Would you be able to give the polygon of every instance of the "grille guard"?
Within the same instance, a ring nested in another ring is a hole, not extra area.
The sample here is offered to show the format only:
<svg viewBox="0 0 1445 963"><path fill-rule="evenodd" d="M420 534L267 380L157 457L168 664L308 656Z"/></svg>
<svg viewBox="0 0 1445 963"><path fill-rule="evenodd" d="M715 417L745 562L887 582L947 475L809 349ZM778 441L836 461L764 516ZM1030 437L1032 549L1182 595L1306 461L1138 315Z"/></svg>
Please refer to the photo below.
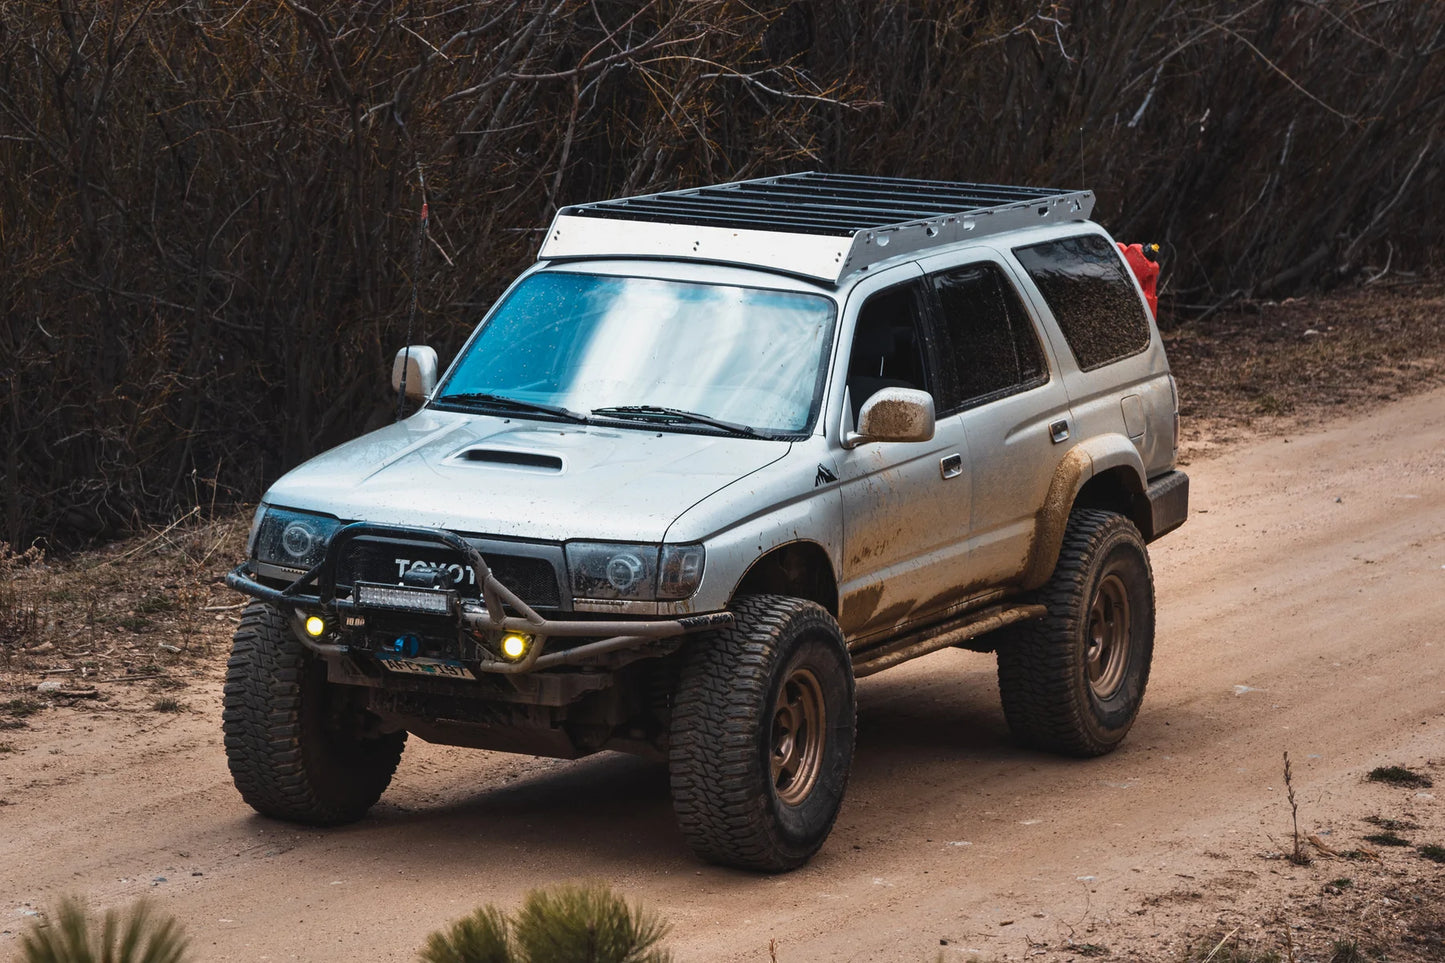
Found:
<svg viewBox="0 0 1445 963"><path fill-rule="evenodd" d="M463 602L455 614L458 632L524 632L536 638L523 660L481 659L477 666L483 671L500 674L519 674L582 661L589 657L640 646L653 641L732 624L733 614L726 611L662 620L557 620L544 618L495 577L478 549L450 531L358 522L344 526L332 537L323 559L282 590L258 582L247 561L226 575L226 584L237 591L288 610L297 624L297 636L312 650L323 655L346 653L349 646L318 643L299 630L300 609L321 610L333 619L345 614L370 610L350 599L336 597L336 567L343 548L360 537L389 537L441 544L459 553L472 570L481 591L482 603ZM548 638L600 636L605 638L556 653L545 653Z"/></svg>

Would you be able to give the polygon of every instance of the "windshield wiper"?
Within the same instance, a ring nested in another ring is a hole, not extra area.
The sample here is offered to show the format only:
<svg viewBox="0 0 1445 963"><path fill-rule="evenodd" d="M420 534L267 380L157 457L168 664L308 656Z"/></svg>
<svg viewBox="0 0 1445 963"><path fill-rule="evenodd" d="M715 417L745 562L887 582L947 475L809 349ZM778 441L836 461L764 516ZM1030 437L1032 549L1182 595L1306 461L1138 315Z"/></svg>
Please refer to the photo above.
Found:
<svg viewBox="0 0 1445 963"><path fill-rule="evenodd" d="M561 419L583 424L588 423L587 416L564 407L532 402L485 392L467 392L443 395L435 399L436 402L461 404L478 405L519 413L545 414Z"/></svg>
<svg viewBox="0 0 1445 963"><path fill-rule="evenodd" d="M761 438L766 436L749 426L714 418L703 414L675 408L650 405L624 405L598 408L591 410L592 415L626 419L633 419L660 422L679 422L704 425L721 429L730 433L746 437Z"/></svg>

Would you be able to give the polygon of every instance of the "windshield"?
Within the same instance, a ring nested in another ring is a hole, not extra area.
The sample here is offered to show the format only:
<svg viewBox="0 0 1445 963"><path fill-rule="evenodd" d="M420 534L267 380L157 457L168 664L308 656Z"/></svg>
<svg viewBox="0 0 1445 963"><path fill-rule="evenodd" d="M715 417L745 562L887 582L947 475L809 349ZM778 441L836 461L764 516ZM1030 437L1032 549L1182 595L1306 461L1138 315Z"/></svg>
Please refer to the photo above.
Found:
<svg viewBox="0 0 1445 963"><path fill-rule="evenodd" d="M688 412L764 432L794 434L809 431L818 407L834 319L834 304L825 297L803 293L643 278L540 272L521 281L472 340L436 397L437 404L463 404L486 395L563 409L584 415L603 408L598 417L622 417L631 405ZM710 430L704 422L676 420L664 424L689 430Z"/></svg>

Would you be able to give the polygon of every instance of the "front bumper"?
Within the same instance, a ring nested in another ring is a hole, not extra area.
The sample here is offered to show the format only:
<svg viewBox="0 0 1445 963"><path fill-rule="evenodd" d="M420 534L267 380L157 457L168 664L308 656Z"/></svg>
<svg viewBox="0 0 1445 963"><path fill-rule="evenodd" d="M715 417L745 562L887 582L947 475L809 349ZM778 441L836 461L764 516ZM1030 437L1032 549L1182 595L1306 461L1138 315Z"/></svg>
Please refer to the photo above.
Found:
<svg viewBox="0 0 1445 963"><path fill-rule="evenodd" d="M292 616L297 636L312 650L324 655L347 653L349 646L316 642L300 628L307 614L318 614L334 625L375 612L394 617L419 610L363 600L355 585L339 595L335 572L343 551L355 540L369 537L396 538L440 544L456 552L472 570L482 598L464 599L451 590L398 586L376 586L373 594L427 603L426 618L444 617L455 629L461 642L511 632L525 633L534 639L523 658L513 661L497 656L483 656L471 665L484 672L511 675L582 662L614 652L643 646L654 641L728 625L734 617L726 611L662 620L565 620L544 618L494 576L482 555L464 539L449 531L357 522L343 527L333 537L321 562L280 590L259 581L247 562L226 575L228 586L282 609ZM553 652L547 652L549 638L592 638L589 642Z"/></svg>

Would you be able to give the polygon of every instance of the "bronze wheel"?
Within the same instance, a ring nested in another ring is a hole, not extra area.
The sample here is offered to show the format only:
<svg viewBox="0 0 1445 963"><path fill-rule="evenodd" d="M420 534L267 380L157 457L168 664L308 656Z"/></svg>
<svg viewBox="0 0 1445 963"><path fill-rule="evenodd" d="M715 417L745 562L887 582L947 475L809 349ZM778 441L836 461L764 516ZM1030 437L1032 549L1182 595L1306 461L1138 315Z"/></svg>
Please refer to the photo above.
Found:
<svg viewBox="0 0 1445 963"><path fill-rule="evenodd" d="M826 709L820 684L814 674L806 668L798 667L783 682L773 716L771 766L773 785L779 800L786 805L797 805L807 798L817 779L821 767L826 739Z"/></svg>
<svg viewBox="0 0 1445 963"><path fill-rule="evenodd" d="M1101 700L1111 698L1123 680L1128 662L1131 634L1130 608L1127 589L1118 574L1110 573L1099 584L1090 610L1086 656L1086 671L1093 693Z"/></svg>
<svg viewBox="0 0 1445 963"><path fill-rule="evenodd" d="M670 782L679 826L695 854L714 863L771 872L786 871L804 864L822 845L834 823L844 795L854 742L854 687L848 651L836 622L828 612L811 601L774 595L754 595L733 599L734 624L688 640L672 701L669 737Z"/></svg>

